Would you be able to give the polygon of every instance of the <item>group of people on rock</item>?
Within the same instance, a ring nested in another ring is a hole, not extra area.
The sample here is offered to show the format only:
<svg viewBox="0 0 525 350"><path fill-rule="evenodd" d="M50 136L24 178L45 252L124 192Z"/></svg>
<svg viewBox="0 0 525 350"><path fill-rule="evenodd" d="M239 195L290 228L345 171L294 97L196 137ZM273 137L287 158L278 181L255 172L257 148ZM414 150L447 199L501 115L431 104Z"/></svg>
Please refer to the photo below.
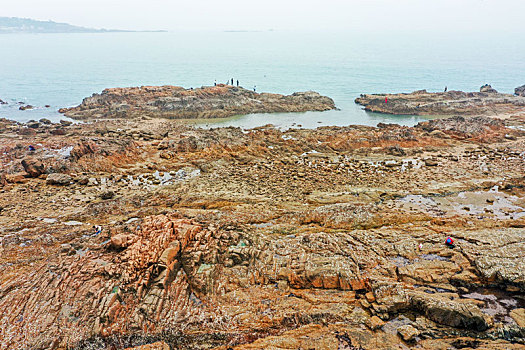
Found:
<svg viewBox="0 0 525 350"><path fill-rule="evenodd" d="M234 78L231 78L230 80L229 78L225 84L226 85L230 85L235 86L234 83ZM240 85L239 86L239 81L237 78L236 82L236 86L239 87ZM254 84L253 91L256 92L256 87ZM217 86L217 80L215 80L214 85L215 86Z"/></svg>

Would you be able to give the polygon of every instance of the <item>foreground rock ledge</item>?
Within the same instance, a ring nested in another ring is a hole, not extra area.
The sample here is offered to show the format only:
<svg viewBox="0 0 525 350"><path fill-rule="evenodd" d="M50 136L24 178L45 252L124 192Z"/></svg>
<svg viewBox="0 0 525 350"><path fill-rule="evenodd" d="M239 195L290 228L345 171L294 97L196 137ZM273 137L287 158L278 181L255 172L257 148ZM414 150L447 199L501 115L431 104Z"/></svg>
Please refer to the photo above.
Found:
<svg viewBox="0 0 525 350"><path fill-rule="evenodd" d="M175 119L218 118L228 117L241 114L258 113L291 112L320 111L335 109L334 101L313 91L303 92L297 92L291 95L285 95L266 93L258 93L243 88L220 84L213 87L204 87L196 89L186 89L175 86L150 86L106 89L100 94L94 94L90 97L85 98L78 107L60 109L59 111L69 117L76 119L133 118L144 116Z"/></svg>
<svg viewBox="0 0 525 350"><path fill-rule="evenodd" d="M525 239L525 117L502 119L479 116L430 120L411 127L389 124L285 130L263 127L247 131L237 128L198 129L167 119L112 119L68 125L41 124L36 128L0 118L0 349L73 349L194 350L259 349L523 349L525 342ZM447 235L456 240L454 249L444 245Z"/></svg>
<svg viewBox="0 0 525 350"><path fill-rule="evenodd" d="M386 94L364 94L355 100L356 103L364 106L366 111L400 115L440 115L444 116L461 115L487 115L500 117L515 114L521 114L525 113L525 97L493 92L472 92L452 91L436 93L430 93L425 90L421 90L410 93Z"/></svg>

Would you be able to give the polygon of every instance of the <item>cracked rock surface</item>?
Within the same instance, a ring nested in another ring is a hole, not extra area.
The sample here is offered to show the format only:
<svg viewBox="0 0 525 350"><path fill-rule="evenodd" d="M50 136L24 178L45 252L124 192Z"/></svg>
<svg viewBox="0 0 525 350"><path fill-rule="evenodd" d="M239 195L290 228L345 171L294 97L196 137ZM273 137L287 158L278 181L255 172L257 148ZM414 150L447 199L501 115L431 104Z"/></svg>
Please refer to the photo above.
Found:
<svg viewBox="0 0 525 350"><path fill-rule="evenodd" d="M289 112L322 111L335 109L334 100L312 91L295 93L287 96L278 94L266 93L258 93L243 88L220 84L216 86L193 89L186 89L174 86L148 86L128 88L114 88L106 89L100 94L94 94L90 97L85 98L78 107L60 109L60 112L71 118L84 120L89 119L112 118L138 118L144 116L168 118L172 119L203 118L223 118L241 114L258 113Z"/></svg>
<svg viewBox="0 0 525 350"><path fill-rule="evenodd" d="M344 349L462 349L522 349L525 345L525 259L525 119L517 116L503 120L464 117L430 121L411 128L397 125L330 127L281 131L269 126L246 131L236 128L196 129L165 119L114 119L84 124L61 125L43 124L28 136L25 125L0 119L0 317L0 349ZM454 239L454 247L445 246L446 237Z"/></svg>

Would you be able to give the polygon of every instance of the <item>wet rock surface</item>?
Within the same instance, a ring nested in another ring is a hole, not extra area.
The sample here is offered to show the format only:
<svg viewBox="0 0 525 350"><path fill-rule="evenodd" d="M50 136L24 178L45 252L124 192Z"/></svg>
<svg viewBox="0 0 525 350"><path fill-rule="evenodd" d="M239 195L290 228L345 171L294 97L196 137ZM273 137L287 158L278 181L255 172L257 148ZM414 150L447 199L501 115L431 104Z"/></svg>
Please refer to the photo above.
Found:
<svg viewBox="0 0 525 350"><path fill-rule="evenodd" d="M335 109L334 100L314 92L298 92L288 96L266 93L258 93L239 87L220 84L216 86L193 89L186 89L174 86L150 86L131 88L113 88L104 90L101 94L94 94L90 97L84 99L80 106L72 108L64 108L59 111L69 117L76 119L126 118L136 118L144 116L177 119L200 118L223 118L241 114L256 113L289 112L322 111Z"/></svg>
<svg viewBox="0 0 525 350"><path fill-rule="evenodd" d="M363 106L368 111L392 114L405 115L432 115L439 116L470 115L506 116L515 114L522 115L525 113L525 97L521 94L521 90L517 87L515 95L509 94L499 93L489 85L481 87L480 92L471 92L453 91L432 93L425 90L418 91L411 93L389 94L370 94L362 95L354 101Z"/></svg>
<svg viewBox="0 0 525 350"><path fill-rule="evenodd" d="M515 95L521 96L525 96L525 85L522 85L522 86L515 88Z"/></svg>
<svg viewBox="0 0 525 350"><path fill-rule="evenodd" d="M0 299L0 349L47 349L219 349L312 348L319 349L466 348L521 349L524 345L525 242L523 235L525 224L525 119L518 117L502 120L462 117L426 122L412 128L394 125L335 127L281 131L267 126L247 131L236 128L196 129L163 119L102 121L88 124L63 125L66 135L50 134L58 125L41 123L33 135L20 136L25 125L0 119ZM446 247L445 238L453 237L455 247Z"/></svg>

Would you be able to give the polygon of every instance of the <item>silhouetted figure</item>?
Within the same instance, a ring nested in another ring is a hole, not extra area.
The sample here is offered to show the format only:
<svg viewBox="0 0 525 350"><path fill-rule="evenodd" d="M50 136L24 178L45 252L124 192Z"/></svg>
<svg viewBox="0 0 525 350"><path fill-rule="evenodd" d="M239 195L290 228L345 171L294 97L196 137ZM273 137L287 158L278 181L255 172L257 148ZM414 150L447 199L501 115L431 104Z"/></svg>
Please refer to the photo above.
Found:
<svg viewBox="0 0 525 350"><path fill-rule="evenodd" d="M256 86L254 86L253 91L256 92Z"/></svg>
<svg viewBox="0 0 525 350"><path fill-rule="evenodd" d="M234 80L235 79L231 78L231 83L232 87L234 84Z"/></svg>
<svg viewBox="0 0 525 350"><path fill-rule="evenodd" d="M237 87L239 87L239 80L237 80L236 83L237 83Z"/></svg>
<svg viewBox="0 0 525 350"><path fill-rule="evenodd" d="M447 92L448 88L446 87L445 86L444 92Z"/></svg>
<svg viewBox="0 0 525 350"><path fill-rule="evenodd" d="M217 80L214 81L214 86L217 86Z"/></svg>

